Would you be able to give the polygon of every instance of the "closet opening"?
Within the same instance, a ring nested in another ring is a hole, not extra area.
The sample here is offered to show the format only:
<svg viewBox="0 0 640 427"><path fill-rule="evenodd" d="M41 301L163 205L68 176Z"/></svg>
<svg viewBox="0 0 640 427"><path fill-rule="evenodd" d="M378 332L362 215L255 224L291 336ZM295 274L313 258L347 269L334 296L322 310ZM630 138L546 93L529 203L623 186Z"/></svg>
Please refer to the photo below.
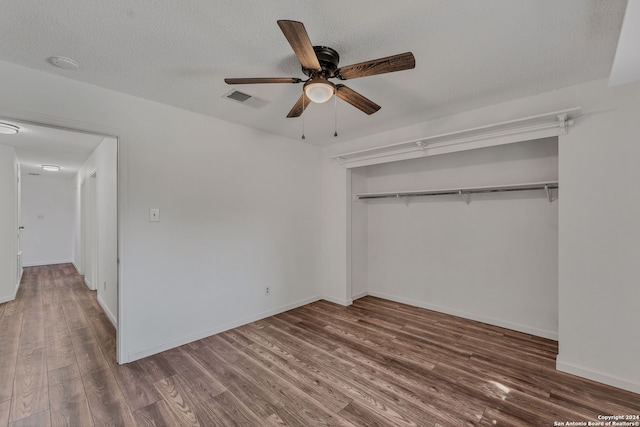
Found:
<svg viewBox="0 0 640 427"><path fill-rule="evenodd" d="M351 168L351 294L353 299L370 295L459 316L551 339L558 340L558 208L560 201L558 177L558 136L367 166Z"/></svg>

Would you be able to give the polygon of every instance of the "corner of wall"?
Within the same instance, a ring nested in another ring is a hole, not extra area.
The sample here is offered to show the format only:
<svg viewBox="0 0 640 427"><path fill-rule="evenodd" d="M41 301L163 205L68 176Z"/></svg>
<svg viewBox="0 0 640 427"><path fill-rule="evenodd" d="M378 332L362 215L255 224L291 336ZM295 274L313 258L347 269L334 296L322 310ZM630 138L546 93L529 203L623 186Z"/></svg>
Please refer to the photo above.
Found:
<svg viewBox="0 0 640 427"><path fill-rule="evenodd" d="M632 392L640 394L640 384L635 383L600 372L595 371L587 368L566 362L562 356L562 354L558 354L556 361L556 368L557 370L584 378Z"/></svg>

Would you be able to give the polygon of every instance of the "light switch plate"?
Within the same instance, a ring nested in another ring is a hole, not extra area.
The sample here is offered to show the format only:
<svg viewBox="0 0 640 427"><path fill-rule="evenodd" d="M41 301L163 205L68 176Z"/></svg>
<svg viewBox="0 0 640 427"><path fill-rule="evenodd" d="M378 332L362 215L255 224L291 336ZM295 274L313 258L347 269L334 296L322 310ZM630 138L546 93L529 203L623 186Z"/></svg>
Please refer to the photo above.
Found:
<svg viewBox="0 0 640 427"><path fill-rule="evenodd" d="M153 209L153 208L149 210L149 221L152 222L159 222L160 220L160 216L159 209Z"/></svg>

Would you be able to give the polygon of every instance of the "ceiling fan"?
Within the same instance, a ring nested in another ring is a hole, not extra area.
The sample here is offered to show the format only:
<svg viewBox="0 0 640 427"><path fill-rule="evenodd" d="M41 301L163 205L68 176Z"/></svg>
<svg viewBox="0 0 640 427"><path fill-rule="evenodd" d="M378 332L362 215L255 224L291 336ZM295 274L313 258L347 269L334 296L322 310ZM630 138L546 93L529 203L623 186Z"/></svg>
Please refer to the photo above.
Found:
<svg viewBox="0 0 640 427"><path fill-rule="evenodd" d="M288 20L278 20L277 22L301 64L303 73L310 78L306 80L294 77L254 78L226 78L225 82L230 85L247 84L280 83L303 83L303 93L286 117L300 117L310 102L321 103L328 101L334 94L339 98L345 101L369 115L378 111L381 107L364 96L342 84L334 84L328 80L334 78L345 80L411 69L415 68L415 58L411 52L404 53L338 68L339 55L333 48L322 46L312 46L304 25L300 22Z"/></svg>

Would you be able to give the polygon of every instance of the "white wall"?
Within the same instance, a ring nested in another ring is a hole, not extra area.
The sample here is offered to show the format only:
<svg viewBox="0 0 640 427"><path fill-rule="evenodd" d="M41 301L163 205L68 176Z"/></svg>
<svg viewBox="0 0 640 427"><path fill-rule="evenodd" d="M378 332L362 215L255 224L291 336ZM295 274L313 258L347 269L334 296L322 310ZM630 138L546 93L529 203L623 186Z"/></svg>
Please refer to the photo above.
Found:
<svg viewBox="0 0 640 427"><path fill-rule="evenodd" d="M21 243L23 254L23 266L45 265L72 262L73 235L74 231L73 226L75 217L73 181L44 174L37 176L25 175L21 177L22 189L21 215L20 224L25 227L21 234Z"/></svg>
<svg viewBox="0 0 640 427"><path fill-rule="evenodd" d="M127 246L124 253L128 265L126 282L136 284L127 290L132 301L138 301L147 308L129 313L136 318L131 324L141 350L152 348L170 337L174 337L170 344L212 334L216 331L315 299L318 295L319 197L318 150L302 143L288 140L200 116L181 113L177 119L183 126L155 130L150 139L129 146ZM160 222L149 223L149 208L160 209ZM269 296L263 295L266 286L272 288Z"/></svg>
<svg viewBox="0 0 640 427"><path fill-rule="evenodd" d="M549 203L543 190L525 192L472 195L469 206L459 196L441 196L400 200L387 199L365 203L353 202L368 207L368 292L372 295L420 306L550 338L557 339L558 325L558 202ZM557 137L542 140L531 141L367 167L368 192L404 191L522 183L558 180ZM352 230L360 225L353 223Z"/></svg>
<svg viewBox="0 0 640 427"><path fill-rule="evenodd" d="M578 106L582 107L583 115L568 134L559 138L559 173L562 192L559 204L559 354L558 367L598 381L640 392L640 329L630 316L637 311L637 302L640 298L640 271L636 268L640 241L640 228L636 223L639 199L628 194L629 183L639 182L640 169L633 165L639 145L637 134L637 113L640 103L640 83L634 83L608 89L606 80L599 80L427 122L328 147L323 150L323 194L337 196L326 198L327 203L323 208L326 220L323 229L327 236L322 255L325 261L334 261L333 271L324 278L324 291L334 296L340 296L343 289L351 289L350 279L341 273L350 269L346 257L340 260L332 256L351 240L350 213L340 195L348 191L336 164L328 157L361 149L437 135ZM615 350L615 358L608 352L613 342L624 346L624 351ZM605 311L612 307L609 303L603 304L603 292L607 295L604 301L616 301L615 313ZM599 203L603 194L607 194L604 203ZM567 148L562 144L571 141Z"/></svg>
<svg viewBox="0 0 640 427"><path fill-rule="evenodd" d="M0 145L0 199L3 203L0 203L0 303L13 300L17 291L17 256L18 252L17 241L18 222L17 218L18 200L18 161L14 149L8 146Z"/></svg>
<svg viewBox="0 0 640 427"><path fill-rule="evenodd" d="M640 113L640 82L612 88L591 102L587 114L580 118L569 134L560 138L560 178L562 189L560 216L560 350L557 361L559 369L622 387L640 393L640 323L639 319L640 285L640 200L637 196L637 186L640 181L640 134L638 128Z"/></svg>
<svg viewBox="0 0 640 427"><path fill-rule="evenodd" d="M245 127L6 63L0 61L0 79L13 82L0 88L0 114L119 136L120 212L120 273L119 348L121 361L133 360L318 298L319 252L321 235L319 149L303 143L252 130ZM149 208L160 208L160 222L149 223ZM265 286L271 287L271 295L264 296Z"/></svg>
<svg viewBox="0 0 640 427"><path fill-rule="evenodd" d="M95 193L97 242L97 276L97 283L93 284L97 290L97 297L98 301L112 322L117 325L118 302L117 237L117 208L118 204L117 193L117 139L110 137L106 137L81 167L75 178L75 197L76 221L74 227L76 249L74 253L74 264L88 272L87 260L83 260L81 251L84 243L81 216L82 183L89 187L89 180L95 179ZM95 174L95 178L90 177Z"/></svg>
<svg viewBox="0 0 640 427"><path fill-rule="evenodd" d="M351 173L347 170L333 161L328 161L327 150L324 148L321 163L321 175L322 183L320 208L322 217L321 228L321 246L320 259L322 267L320 271L320 289L324 299L343 305L348 305L352 303L351 268L350 258L352 253L351 243Z"/></svg>

